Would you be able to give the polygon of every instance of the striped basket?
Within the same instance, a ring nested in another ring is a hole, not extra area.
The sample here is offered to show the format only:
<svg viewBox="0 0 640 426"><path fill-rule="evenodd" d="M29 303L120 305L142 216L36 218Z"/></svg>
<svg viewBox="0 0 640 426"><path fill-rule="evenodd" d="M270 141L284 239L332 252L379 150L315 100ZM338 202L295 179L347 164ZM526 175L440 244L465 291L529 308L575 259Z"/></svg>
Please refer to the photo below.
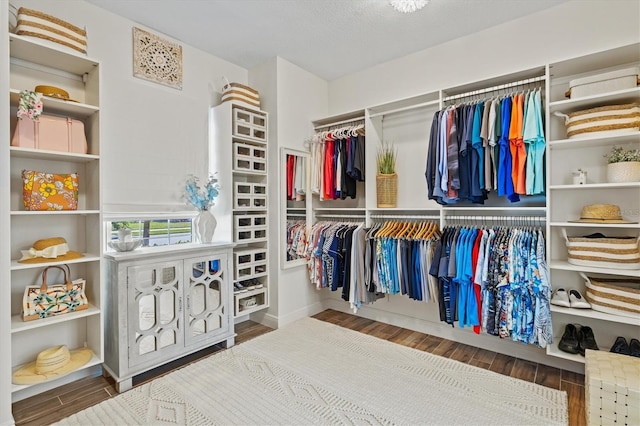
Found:
<svg viewBox="0 0 640 426"><path fill-rule="evenodd" d="M618 315L640 319L640 279L621 279L599 278L589 277L581 273L581 276L585 279L586 291L585 296L588 302L592 305L592 309L598 311Z"/></svg>
<svg viewBox="0 0 640 426"><path fill-rule="evenodd" d="M557 116L564 118L568 138L596 136L602 136L604 132L613 134L640 130L640 104L633 103L630 104L605 106L573 112L568 115L557 112L553 113Z"/></svg>
<svg viewBox="0 0 640 426"><path fill-rule="evenodd" d="M229 102L239 103L252 108L260 109L260 99L259 92L247 86L237 83L231 83L227 82L223 87L223 91L221 101L224 102Z"/></svg>
<svg viewBox="0 0 640 426"><path fill-rule="evenodd" d="M568 251L568 262L575 265L593 267L631 270L640 269L640 238L636 237L568 237L564 228L563 233Z"/></svg>
<svg viewBox="0 0 640 426"><path fill-rule="evenodd" d="M82 53L86 55L87 49L87 36L86 31L56 17L34 10L21 7L18 10L16 32L17 35L29 36L50 41Z"/></svg>

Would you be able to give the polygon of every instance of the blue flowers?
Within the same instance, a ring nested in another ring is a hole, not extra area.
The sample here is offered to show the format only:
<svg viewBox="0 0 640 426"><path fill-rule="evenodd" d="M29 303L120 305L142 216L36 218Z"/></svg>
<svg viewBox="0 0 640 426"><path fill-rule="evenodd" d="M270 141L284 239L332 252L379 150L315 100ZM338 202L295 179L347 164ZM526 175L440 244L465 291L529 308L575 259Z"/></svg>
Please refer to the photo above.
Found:
<svg viewBox="0 0 640 426"><path fill-rule="evenodd" d="M219 188L218 179L215 178L214 175L210 175L208 180L204 188L201 188L199 182L199 178L193 175L189 175L186 181L185 188L183 196L187 203L200 211L204 211L209 209L209 207L214 205L215 199L219 194Z"/></svg>

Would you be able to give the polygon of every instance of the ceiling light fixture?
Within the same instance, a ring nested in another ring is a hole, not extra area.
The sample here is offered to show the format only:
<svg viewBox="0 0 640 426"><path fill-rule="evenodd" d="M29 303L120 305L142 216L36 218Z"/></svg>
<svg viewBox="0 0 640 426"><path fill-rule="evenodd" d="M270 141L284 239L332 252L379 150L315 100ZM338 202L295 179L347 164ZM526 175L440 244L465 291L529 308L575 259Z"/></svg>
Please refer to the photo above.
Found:
<svg viewBox="0 0 640 426"><path fill-rule="evenodd" d="M398 11L404 13L412 13L421 9L430 1L428 0L389 0L389 3Z"/></svg>

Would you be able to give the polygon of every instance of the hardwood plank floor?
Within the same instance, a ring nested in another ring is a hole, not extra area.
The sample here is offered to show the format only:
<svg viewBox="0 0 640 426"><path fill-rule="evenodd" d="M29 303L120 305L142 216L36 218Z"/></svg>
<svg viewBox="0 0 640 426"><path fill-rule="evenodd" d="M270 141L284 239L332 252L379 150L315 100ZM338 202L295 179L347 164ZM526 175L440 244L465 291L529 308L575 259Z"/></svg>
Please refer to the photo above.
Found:
<svg viewBox="0 0 640 426"><path fill-rule="evenodd" d="M567 392L570 425L586 425L585 413L584 375L543 365L482 349L399 327L332 310L326 310L314 316L314 318L384 339L392 342L435 354L499 373ZM80 380L70 384L13 404L13 414L17 426L38 426L50 424L90 406L117 395L112 379L99 376ZM271 331L268 327L249 321L235 325L236 334L236 345ZM215 349L189 362L194 362L221 349Z"/></svg>

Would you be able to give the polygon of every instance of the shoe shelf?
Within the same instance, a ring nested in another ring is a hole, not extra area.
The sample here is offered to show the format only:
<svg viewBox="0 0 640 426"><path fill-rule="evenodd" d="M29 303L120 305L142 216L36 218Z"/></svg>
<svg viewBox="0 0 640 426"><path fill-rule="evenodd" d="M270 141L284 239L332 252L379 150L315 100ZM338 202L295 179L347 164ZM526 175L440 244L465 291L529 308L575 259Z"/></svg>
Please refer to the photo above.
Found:
<svg viewBox="0 0 640 426"><path fill-rule="evenodd" d="M263 287L258 289L250 290L246 292L238 293L234 293L234 312L236 316L245 315L262 309L266 307L267 298L266 295L266 288Z"/></svg>
<svg viewBox="0 0 640 426"><path fill-rule="evenodd" d="M551 312L555 313L587 318L591 319L600 320L633 325L639 325L640 321L635 318L627 317L605 313L591 309L582 309L570 308L554 305L550 305L551 309Z"/></svg>
<svg viewBox="0 0 640 426"><path fill-rule="evenodd" d="M613 269L609 268L593 267L574 265L565 260L552 260L549 264L549 268L554 269L570 271L611 275L631 277L640 278L640 270L635 270Z"/></svg>
<svg viewBox="0 0 640 426"><path fill-rule="evenodd" d="M572 361L581 363L585 364L585 358L578 354L572 354L565 352L561 351L558 347L558 343L560 342L561 337L554 337L554 343L546 346L546 353L547 355Z"/></svg>

